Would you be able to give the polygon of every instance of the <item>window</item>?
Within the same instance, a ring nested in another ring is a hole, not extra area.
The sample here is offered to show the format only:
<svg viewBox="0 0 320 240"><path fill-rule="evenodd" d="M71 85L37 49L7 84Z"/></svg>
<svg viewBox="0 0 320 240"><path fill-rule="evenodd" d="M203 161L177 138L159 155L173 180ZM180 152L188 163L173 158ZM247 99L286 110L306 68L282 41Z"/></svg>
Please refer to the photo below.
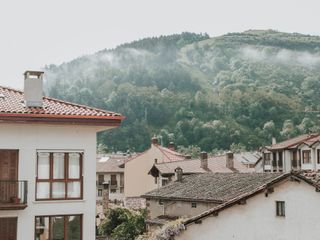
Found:
<svg viewBox="0 0 320 240"><path fill-rule="evenodd" d="M283 166L283 152L279 152L278 155L278 164L279 168L282 168Z"/></svg>
<svg viewBox="0 0 320 240"><path fill-rule="evenodd" d="M192 201L191 206L192 208L196 208L197 207L197 203L193 202Z"/></svg>
<svg viewBox="0 0 320 240"><path fill-rule="evenodd" d="M320 164L320 149L317 149L317 163Z"/></svg>
<svg viewBox="0 0 320 240"><path fill-rule="evenodd" d="M299 153L295 150L293 150L292 153L292 167L295 168L296 168L298 164L298 160L297 153Z"/></svg>
<svg viewBox="0 0 320 240"><path fill-rule="evenodd" d="M102 189L98 189L98 197L102 197Z"/></svg>
<svg viewBox="0 0 320 240"><path fill-rule="evenodd" d="M111 186L117 186L117 175L113 174L111 176Z"/></svg>
<svg viewBox="0 0 320 240"><path fill-rule="evenodd" d="M276 201L276 216L283 216L284 218L285 214L285 202L283 201Z"/></svg>
<svg viewBox="0 0 320 240"><path fill-rule="evenodd" d="M76 199L82 199L82 184L83 180L82 173L82 161L83 155L80 153L62 153L58 152L54 153L38 152L37 163L36 191L36 200L53 200Z"/></svg>
<svg viewBox="0 0 320 240"><path fill-rule="evenodd" d="M302 155L303 159L303 163L305 164L307 164L311 163L311 151L309 150L304 150L302 151L303 157Z"/></svg>
<svg viewBox="0 0 320 240"><path fill-rule="evenodd" d="M124 184L124 175L122 172L120 175L120 186L122 186L123 188Z"/></svg>
<svg viewBox="0 0 320 240"><path fill-rule="evenodd" d="M275 151L273 154L272 165L275 169L277 166L277 155Z"/></svg>
<svg viewBox="0 0 320 240"><path fill-rule="evenodd" d="M116 193L116 189L110 189L110 193Z"/></svg>
<svg viewBox="0 0 320 240"><path fill-rule="evenodd" d="M264 159L265 165L270 165L271 161L271 156L270 155L272 154L268 153L264 153Z"/></svg>
<svg viewBox="0 0 320 240"><path fill-rule="evenodd" d="M158 203L160 204L158 205L164 205L164 202L161 198Z"/></svg>
<svg viewBox="0 0 320 240"><path fill-rule="evenodd" d="M98 184L101 185L104 183L104 175L100 175L99 173L98 178Z"/></svg>
<svg viewBox="0 0 320 240"><path fill-rule="evenodd" d="M35 240L82 240L82 215L75 215L71 216L37 216L35 219Z"/></svg>

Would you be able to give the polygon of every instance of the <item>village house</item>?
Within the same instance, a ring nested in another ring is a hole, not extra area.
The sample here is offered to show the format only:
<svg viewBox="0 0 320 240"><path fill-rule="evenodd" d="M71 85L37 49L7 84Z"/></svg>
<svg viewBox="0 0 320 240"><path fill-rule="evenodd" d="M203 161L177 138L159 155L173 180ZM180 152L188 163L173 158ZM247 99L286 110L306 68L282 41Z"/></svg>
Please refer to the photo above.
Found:
<svg viewBox="0 0 320 240"><path fill-rule="evenodd" d="M175 151L172 143L168 148L162 146L158 144L158 139L154 137L151 142L151 147L146 151L128 159L121 167L124 167L124 184L125 202L125 206L132 208L145 208L145 199L141 198L141 195L147 192L157 188L160 186L159 180L148 174L154 163L172 162L186 159L185 156Z"/></svg>
<svg viewBox="0 0 320 240"><path fill-rule="evenodd" d="M159 179L159 187L165 186L170 182L174 180L175 171L178 167L183 170L183 174L187 175L197 173L203 173L207 172L220 173L245 172L253 172L254 168L250 167L260 158L260 155L253 153L245 152L247 153L235 153L229 152L223 155L217 156L208 157L207 152L201 152L200 158L196 159L189 159L171 162L155 163L152 167L149 172L155 179Z"/></svg>
<svg viewBox="0 0 320 240"><path fill-rule="evenodd" d="M176 171L177 180L161 188L149 192L143 195L147 202L147 207L149 214L149 218L151 222L161 218L182 218L191 217L199 214L213 208L249 191L253 190L259 186L269 182L282 175L278 173L273 174L265 173L207 173L187 175L182 175L182 171L179 167Z"/></svg>
<svg viewBox="0 0 320 240"><path fill-rule="evenodd" d="M51 240L55 239L74 240L90 240L95 239L95 210L96 202L95 198L96 190L95 184L96 174L96 133L119 126L124 117L119 114L54 99L43 96L43 72L31 71L25 71L24 92L19 91L4 87L0 87L0 130L1 134L0 145L0 240Z"/></svg>
<svg viewBox="0 0 320 240"><path fill-rule="evenodd" d="M225 185L224 190L233 191L233 196L223 203L197 215L183 220L181 230L176 232L176 236L170 236L176 240L209 240L213 239L228 240L232 239L243 240L254 240L258 239L267 240L271 239L276 240L288 240L319 239L319 234L318 230L320 226L319 220L320 210L319 206L320 196L319 173L309 172L298 173L264 173L270 176L262 181L259 177L248 182L248 188L236 188ZM245 174L241 177L246 178L249 174ZM224 180L228 181L228 177Z"/></svg>
<svg viewBox="0 0 320 240"><path fill-rule="evenodd" d="M315 171L320 169L320 134L305 134L300 136L278 143L274 140L272 146L267 146L262 149L263 157L263 172L290 172L293 170L308 170Z"/></svg>
<svg viewBox="0 0 320 240"><path fill-rule="evenodd" d="M123 164L128 157L123 154L108 154L97 159L96 171L97 191L97 202L102 201L103 197L103 190L106 184L109 191L109 200L115 202L115 201L119 202L123 202L124 198L124 168L118 167Z"/></svg>

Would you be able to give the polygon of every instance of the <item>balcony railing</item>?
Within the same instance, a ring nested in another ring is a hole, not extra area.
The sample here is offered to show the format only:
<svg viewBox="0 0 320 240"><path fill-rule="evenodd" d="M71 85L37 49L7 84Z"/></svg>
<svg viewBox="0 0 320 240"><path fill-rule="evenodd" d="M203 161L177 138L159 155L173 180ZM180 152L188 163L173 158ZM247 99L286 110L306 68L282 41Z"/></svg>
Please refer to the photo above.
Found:
<svg viewBox="0 0 320 240"><path fill-rule="evenodd" d="M9 180L0 180L0 210L16 210L23 209L27 207L27 191L28 193L27 185L27 181Z"/></svg>

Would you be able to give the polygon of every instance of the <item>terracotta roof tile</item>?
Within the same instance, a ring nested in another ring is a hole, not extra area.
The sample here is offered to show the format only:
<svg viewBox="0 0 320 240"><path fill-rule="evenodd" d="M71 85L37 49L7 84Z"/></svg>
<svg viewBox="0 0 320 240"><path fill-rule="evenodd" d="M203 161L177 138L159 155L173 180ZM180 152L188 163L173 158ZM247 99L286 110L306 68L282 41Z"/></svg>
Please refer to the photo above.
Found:
<svg viewBox="0 0 320 240"><path fill-rule="evenodd" d="M86 117L94 119L124 119L120 114L112 112L90 107L85 106L55 99L46 97L43 98L43 107L26 107L24 100L24 93L20 91L0 86L0 114L4 116L6 115L11 116L26 116L26 115L35 117L40 116L44 116L48 117L52 116L59 117Z"/></svg>
<svg viewBox="0 0 320 240"><path fill-rule="evenodd" d="M300 144L304 142L309 142L316 138L320 136L319 134L305 134L303 135L302 135L289 139L282 142L280 142L271 146L267 147L267 149L272 150L285 149L290 148L294 148L298 146Z"/></svg>

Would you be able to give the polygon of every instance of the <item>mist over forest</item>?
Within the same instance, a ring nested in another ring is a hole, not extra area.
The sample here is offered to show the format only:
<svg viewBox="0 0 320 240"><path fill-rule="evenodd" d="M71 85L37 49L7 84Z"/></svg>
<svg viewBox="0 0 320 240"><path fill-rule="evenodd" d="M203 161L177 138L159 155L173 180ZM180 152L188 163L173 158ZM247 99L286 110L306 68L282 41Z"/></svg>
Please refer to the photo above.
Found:
<svg viewBox="0 0 320 240"><path fill-rule="evenodd" d="M231 33L218 37L211 38L206 34L184 33L143 39L121 45L114 49L106 49L91 55L84 56L58 66L52 65L45 66L46 78L46 92L49 96L69 101L118 112L126 116L123 125L119 128L99 134L98 142L110 151L144 151L150 144L150 138L154 135L161 137L163 145L167 145L170 141L181 147L195 146L212 153L220 149L239 149L254 150L264 145L270 145L272 137L282 140L299 134L320 131L320 37L294 33L290 34L269 30L251 30L241 33Z"/></svg>

